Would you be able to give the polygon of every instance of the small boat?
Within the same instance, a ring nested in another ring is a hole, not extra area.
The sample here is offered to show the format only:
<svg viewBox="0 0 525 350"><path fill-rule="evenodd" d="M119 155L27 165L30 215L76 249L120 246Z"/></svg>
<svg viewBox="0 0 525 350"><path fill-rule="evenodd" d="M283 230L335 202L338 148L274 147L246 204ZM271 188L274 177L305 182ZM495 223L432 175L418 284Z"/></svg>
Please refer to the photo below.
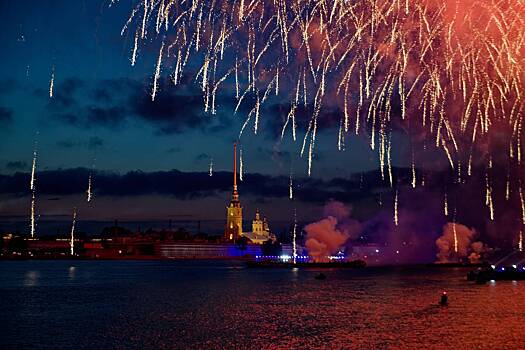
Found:
<svg viewBox="0 0 525 350"><path fill-rule="evenodd" d="M315 278L315 279L319 280L323 280L326 279L326 275L322 273L320 273L316 275Z"/></svg>
<svg viewBox="0 0 525 350"><path fill-rule="evenodd" d="M443 292L440 298L439 305L442 306L448 306L448 297L446 292Z"/></svg>

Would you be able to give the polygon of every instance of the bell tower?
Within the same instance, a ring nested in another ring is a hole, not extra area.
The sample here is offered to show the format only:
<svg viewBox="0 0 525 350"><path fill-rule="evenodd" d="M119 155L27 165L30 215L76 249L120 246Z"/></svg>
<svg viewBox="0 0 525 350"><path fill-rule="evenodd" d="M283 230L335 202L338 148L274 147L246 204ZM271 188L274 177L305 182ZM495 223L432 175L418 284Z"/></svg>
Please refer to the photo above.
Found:
<svg viewBox="0 0 525 350"><path fill-rule="evenodd" d="M230 241L235 242L243 234L242 229L242 208L239 199L237 188L237 148L236 143L234 143L233 172L233 190L230 203L227 209L227 216L226 225L223 237L225 241Z"/></svg>

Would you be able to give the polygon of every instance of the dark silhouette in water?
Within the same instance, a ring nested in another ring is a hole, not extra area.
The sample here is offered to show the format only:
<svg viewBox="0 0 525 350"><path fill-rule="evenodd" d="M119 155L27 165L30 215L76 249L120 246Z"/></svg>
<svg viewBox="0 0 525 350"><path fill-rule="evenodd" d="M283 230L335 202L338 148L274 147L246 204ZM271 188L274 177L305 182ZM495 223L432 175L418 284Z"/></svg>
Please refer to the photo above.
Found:
<svg viewBox="0 0 525 350"><path fill-rule="evenodd" d="M441 296L439 304L442 306L447 306L448 304L448 297L446 292L443 292Z"/></svg>
<svg viewBox="0 0 525 350"><path fill-rule="evenodd" d="M319 280L323 280L326 279L326 275L322 273L320 273L316 275L315 278L315 279Z"/></svg>

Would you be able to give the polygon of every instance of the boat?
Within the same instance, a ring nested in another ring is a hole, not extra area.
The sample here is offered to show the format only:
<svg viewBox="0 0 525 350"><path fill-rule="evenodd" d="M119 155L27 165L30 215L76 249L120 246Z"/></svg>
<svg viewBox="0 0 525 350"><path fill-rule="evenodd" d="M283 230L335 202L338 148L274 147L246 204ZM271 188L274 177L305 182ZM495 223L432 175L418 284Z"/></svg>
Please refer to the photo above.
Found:
<svg viewBox="0 0 525 350"><path fill-rule="evenodd" d="M297 263L290 262L267 260L262 260L260 261L248 261L247 264L248 267L257 268L362 268L366 267L366 262L362 260L343 261L319 262L295 262Z"/></svg>
<svg viewBox="0 0 525 350"><path fill-rule="evenodd" d="M467 280L476 282L478 284L484 284L489 281L507 280L508 281L521 280L525 280L525 267L518 270L517 266L513 265L514 266L504 266L496 268L492 266L488 267L481 268L467 272Z"/></svg>
<svg viewBox="0 0 525 350"><path fill-rule="evenodd" d="M326 275L322 273L320 273L316 275L315 278L315 279L319 280L323 280L326 279Z"/></svg>

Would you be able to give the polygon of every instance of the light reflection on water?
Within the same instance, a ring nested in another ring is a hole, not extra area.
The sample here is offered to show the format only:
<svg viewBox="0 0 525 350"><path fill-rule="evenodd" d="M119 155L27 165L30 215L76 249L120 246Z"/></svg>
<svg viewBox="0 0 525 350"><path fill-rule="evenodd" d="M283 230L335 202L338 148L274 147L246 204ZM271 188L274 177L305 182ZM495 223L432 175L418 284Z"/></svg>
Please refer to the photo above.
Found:
<svg viewBox="0 0 525 350"><path fill-rule="evenodd" d="M2 325L1 348L134 348L283 349L298 348L373 349L516 349L523 348L522 336L525 331L525 282L496 282L481 286L467 283L463 269L393 268L369 268L361 270L324 270L327 280L315 280L315 276L320 270L289 269L249 269L237 262L180 262L78 261L73 265L66 261L27 261L23 262L0 262L0 321ZM442 291L448 291L449 307L438 307L437 302Z"/></svg>
<svg viewBox="0 0 525 350"><path fill-rule="evenodd" d="M25 275L24 284L22 284L26 287L33 287L38 285L39 272L38 271L30 270L28 271L27 271Z"/></svg>

